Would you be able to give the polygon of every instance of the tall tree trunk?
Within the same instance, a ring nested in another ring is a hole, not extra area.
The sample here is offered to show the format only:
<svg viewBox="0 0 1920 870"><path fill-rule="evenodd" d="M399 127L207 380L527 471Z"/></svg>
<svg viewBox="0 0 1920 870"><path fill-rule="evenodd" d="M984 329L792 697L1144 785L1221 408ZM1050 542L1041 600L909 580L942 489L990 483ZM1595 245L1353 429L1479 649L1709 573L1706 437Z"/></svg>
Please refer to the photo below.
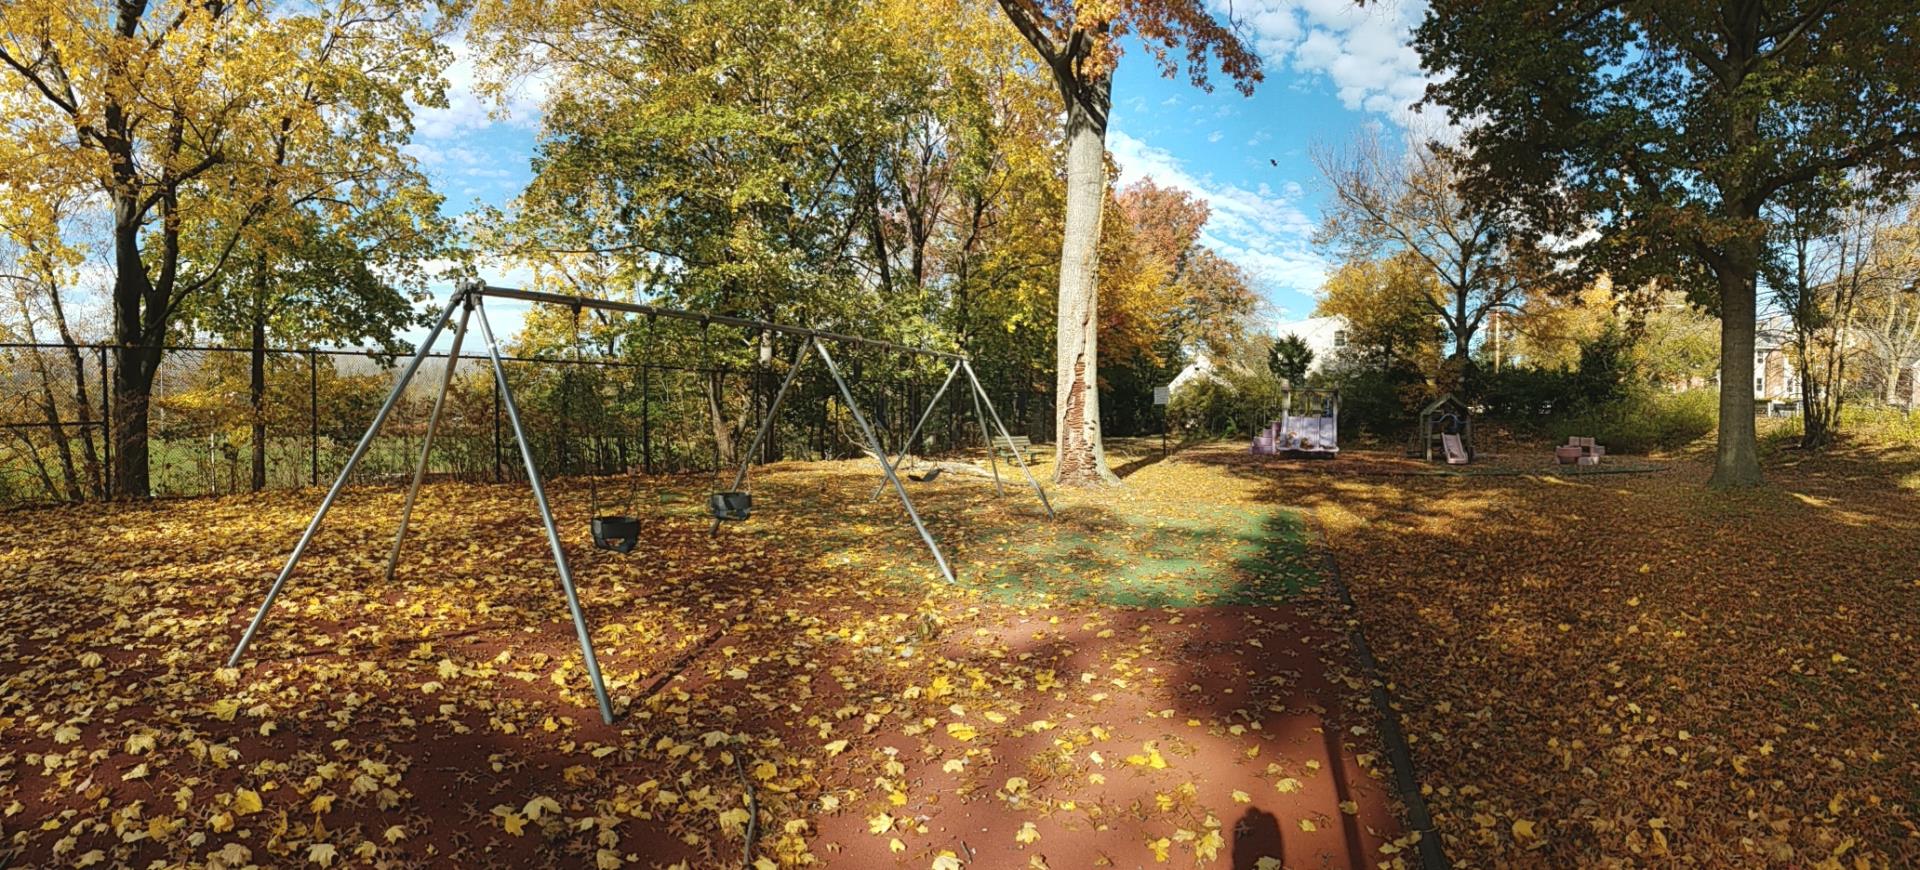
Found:
<svg viewBox="0 0 1920 870"><path fill-rule="evenodd" d="M84 496L74 462L72 446L68 438L67 428L62 419L50 369L39 348L29 346L25 351L38 382L37 405L59 462L66 496L69 501L82 501ZM16 297L27 342L30 346L38 342L37 330L31 305L30 290L22 289ZM50 494L59 492L50 488Z"/></svg>
<svg viewBox="0 0 1920 870"><path fill-rule="evenodd" d="M1107 467L1101 436L1098 387L1098 308L1097 259L1106 187L1104 142L1106 130L1104 108L1112 85L1105 76L1084 86L1101 104L1090 110L1083 88L1065 85L1068 145L1064 227L1057 309L1055 430L1057 458L1054 481L1063 486L1098 486L1118 484L1120 479Z"/></svg>
<svg viewBox="0 0 1920 870"><path fill-rule="evenodd" d="M57 289L49 285L48 290L50 308L59 337L64 346L73 375L73 395L83 451L82 455L84 472L96 497L105 498L106 490L101 463L92 428L94 422L92 403L89 393L87 373L80 346L76 343L64 313L64 307Z"/></svg>
<svg viewBox="0 0 1920 870"><path fill-rule="evenodd" d="M1718 274L1721 298L1721 375L1719 389L1718 429L1715 467L1708 485L1715 488L1738 488L1758 486L1763 482L1757 456L1753 398L1757 269L1757 258L1746 252L1736 252Z"/></svg>

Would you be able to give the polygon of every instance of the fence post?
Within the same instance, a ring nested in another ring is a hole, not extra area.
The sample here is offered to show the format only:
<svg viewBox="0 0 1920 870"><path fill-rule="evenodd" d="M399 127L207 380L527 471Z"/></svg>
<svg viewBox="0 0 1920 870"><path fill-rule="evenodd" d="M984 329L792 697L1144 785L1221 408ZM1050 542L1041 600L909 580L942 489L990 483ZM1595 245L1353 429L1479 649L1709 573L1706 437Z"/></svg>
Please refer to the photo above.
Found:
<svg viewBox="0 0 1920 870"><path fill-rule="evenodd" d="M113 499L113 448L114 432L111 419L111 399L109 390L108 359L107 346L101 345L96 348L99 355L103 455L104 464L102 472L103 499Z"/></svg>
<svg viewBox="0 0 1920 870"><path fill-rule="evenodd" d="M310 486L318 486L319 456L318 439L317 364L317 351L310 347L307 351L309 374L309 405L310 417L309 422L310 458Z"/></svg>

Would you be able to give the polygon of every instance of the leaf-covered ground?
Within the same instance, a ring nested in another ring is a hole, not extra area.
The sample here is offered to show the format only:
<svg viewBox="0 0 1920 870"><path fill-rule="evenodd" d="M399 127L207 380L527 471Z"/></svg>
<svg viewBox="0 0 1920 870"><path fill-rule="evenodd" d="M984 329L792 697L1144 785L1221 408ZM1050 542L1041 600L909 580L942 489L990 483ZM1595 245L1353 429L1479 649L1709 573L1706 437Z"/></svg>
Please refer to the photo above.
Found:
<svg viewBox="0 0 1920 870"><path fill-rule="evenodd" d="M860 462L777 466L757 479L755 518L710 538L698 511L704 479L657 480L643 496L647 538L629 557L585 547L586 494L563 482L554 492L620 719L600 724L526 489L444 482L426 488L397 581L380 579L401 497L397 488L357 488L337 508L241 668L220 667L318 499L313 491L0 516L0 862L23 866L739 866L750 840L756 865L956 867L1368 866L1408 855L1373 734L1375 720L1299 516L1275 505L1264 477L1196 460L1122 457L1130 486L1112 493L1055 495L1061 521L1048 524L1028 490L952 476L912 487L963 583L945 586L892 498L869 499L875 473Z"/></svg>
<svg viewBox="0 0 1920 870"><path fill-rule="evenodd" d="M1686 457L1655 474L1560 475L1539 456L1512 456L1484 467L1531 472L1448 478L1385 454L1349 454L1331 463L1255 462L1221 453L1224 466L1266 484L1268 500L1310 508L1334 551L1402 711L1419 775L1450 858L1461 867L1912 867L1920 860L1920 531L1920 457L1858 453L1802 460L1789 450L1769 463L1769 488L1737 495L1706 492L1707 462Z"/></svg>

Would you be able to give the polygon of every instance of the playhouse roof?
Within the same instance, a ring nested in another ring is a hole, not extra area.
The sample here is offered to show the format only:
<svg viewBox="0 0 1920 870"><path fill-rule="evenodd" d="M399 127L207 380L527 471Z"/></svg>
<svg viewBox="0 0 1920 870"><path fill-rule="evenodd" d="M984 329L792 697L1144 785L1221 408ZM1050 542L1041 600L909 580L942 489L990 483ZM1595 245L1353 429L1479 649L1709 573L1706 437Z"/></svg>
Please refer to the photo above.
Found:
<svg viewBox="0 0 1920 870"><path fill-rule="evenodd" d="M1468 406L1449 392L1441 396L1423 408L1421 412L1423 416L1432 413L1446 405L1450 404L1463 411L1467 410Z"/></svg>

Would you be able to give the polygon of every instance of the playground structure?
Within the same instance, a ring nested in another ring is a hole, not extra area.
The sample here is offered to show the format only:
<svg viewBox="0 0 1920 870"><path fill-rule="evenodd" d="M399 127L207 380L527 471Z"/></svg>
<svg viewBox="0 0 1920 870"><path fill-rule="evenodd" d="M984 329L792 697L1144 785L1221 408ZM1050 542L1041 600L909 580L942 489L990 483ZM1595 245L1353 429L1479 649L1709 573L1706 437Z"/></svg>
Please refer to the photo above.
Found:
<svg viewBox="0 0 1920 870"><path fill-rule="evenodd" d="M573 310L577 334L578 312L583 308L642 315L692 321L701 325L722 324L796 339L791 364L729 486L712 491L708 502L715 532L723 521L744 521L750 517L751 493L743 488L754 456L769 433L781 404L808 358L819 356L880 469L884 486L891 486L946 581L956 582L949 563L920 516L895 471L949 386L963 373L974 397L977 422L985 436L989 419L1003 440L1012 440L966 355L904 346L888 342L789 325L638 304L490 286L478 281L461 285L405 367L311 519L226 664L236 668L326 516L445 327L455 324L449 358L457 358L471 319L478 321L498 391L519 450L603 721L612 725L614 715L566 554L528 436L510 387L500 347L487 318L484 301L493 298L562 306ZM829 349L829 344L873 347L889 352L918 355L951 362L947 378L894 459L867 419ZM453 365L445 368L430 414L385 573L392 578L431 453L435 434L452 380ZM597 491L592 494L590 533L597 548L630 553L643 538L638 518L624 514L601 514ZM1020 454L1014 457L1051 519L1053 511L1045 492ZM995 490L1002 485L995 465ZM576 333L575 358L580 359Z"/></svg>
<svg viewBox="0 0 1920 870"><path fill-rule="evenodd" d="M1288 388L1283 395L1281 416L1255 435L1249 451L1256 455L1287 455L1329 457L1339 454L1338 433L1339 393L1338 389ZM1302 405L1309 413L1294 414L1295 393L1302 396Z"/></svg>
<svg viewBox="0 0 1920 870"><path fill-rule="evenodd" d="M1423 458L1428 461L1443 461L1451 465L1469 464L1475 457L1472 416L1469 407L1450 393L1437 398L1422 409L1419 416L1419 429L1408 449L1407 456Z"/></svg>

